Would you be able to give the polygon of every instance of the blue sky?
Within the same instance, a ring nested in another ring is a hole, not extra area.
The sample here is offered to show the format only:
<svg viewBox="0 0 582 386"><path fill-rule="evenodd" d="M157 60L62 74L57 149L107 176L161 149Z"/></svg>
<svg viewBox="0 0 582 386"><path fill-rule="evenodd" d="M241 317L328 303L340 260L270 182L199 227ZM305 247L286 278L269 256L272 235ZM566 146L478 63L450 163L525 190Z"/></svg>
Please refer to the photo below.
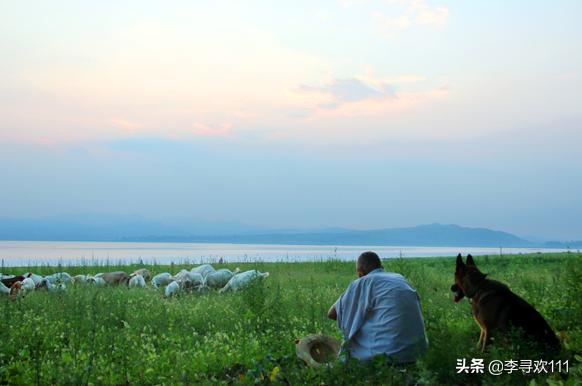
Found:
<svg viewBox="0 0 582 386"><path fill-rule="evenodd" d="M344 1L309 2L155 2L1 2L0 9L0 128L1 217L31 217L83 213L136 214L156 219L197 218L207 221L239 221L263 227L324 227L377 228L437 222L490 227L516 233L566 239L582 239L582 114L579 97L582 80L582 53L579 49L581 2L575 1L540 2L462 1Z"/></svg>

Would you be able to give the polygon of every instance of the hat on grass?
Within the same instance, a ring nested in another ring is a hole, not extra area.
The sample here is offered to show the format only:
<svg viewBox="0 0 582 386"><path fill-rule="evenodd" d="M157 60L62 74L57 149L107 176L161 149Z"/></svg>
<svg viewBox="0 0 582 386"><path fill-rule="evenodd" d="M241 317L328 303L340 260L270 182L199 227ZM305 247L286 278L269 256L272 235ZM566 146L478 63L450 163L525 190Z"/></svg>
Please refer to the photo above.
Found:
<svg viewBox="0 0 582 386"><path fill-rule="evenodd" d="M332 337L323 335L310 335L296 341L296 353L299 358L306 362L307 366L316 367L337 360L341 345L340 341Z"/></svg>

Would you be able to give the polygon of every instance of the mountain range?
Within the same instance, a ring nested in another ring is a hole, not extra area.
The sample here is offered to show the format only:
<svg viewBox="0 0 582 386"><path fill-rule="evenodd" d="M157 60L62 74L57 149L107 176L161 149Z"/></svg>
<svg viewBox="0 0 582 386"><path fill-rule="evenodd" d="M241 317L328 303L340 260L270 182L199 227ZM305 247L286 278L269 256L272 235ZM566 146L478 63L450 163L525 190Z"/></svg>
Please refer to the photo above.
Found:
<svg viewBox="0 0 582 386"><path fill-rule="evenodd" d="M350 245L423 246L521 247L582 248L582 241L561 241L535 242L506 232L482 228L472 228L452 224L446 225L438 223L411 227L356 230L340 228L306 229L265 229L234 222L210 222L187 220L175 221L169 224L143 218L138 216L99 215L85 215L48 217L37 219L18 219L0 218L0 240L55 241L122 241L145 242L175 242L273 244Z"/></svg>

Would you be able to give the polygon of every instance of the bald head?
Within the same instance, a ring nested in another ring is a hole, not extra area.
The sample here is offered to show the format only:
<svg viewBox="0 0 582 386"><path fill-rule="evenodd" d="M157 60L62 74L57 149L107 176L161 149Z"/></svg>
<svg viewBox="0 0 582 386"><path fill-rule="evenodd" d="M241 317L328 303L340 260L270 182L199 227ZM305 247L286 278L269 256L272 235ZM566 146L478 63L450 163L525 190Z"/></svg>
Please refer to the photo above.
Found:
<svg viewBox="0 0 582 386"><path fill-rule="evenodd" d="M382 268L381 261L379 257L376 253L371 251L367 251L362 253L358 258L357 263L357 268L358 276L362 277L366 275L370 272L378 268Z"/></svg>

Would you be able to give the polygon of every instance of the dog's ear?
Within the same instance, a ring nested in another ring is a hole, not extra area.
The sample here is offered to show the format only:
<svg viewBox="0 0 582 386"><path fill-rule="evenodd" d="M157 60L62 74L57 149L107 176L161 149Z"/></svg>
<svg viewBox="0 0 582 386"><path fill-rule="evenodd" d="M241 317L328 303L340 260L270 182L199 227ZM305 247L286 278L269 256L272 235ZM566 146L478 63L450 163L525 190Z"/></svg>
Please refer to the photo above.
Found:
<svg viewBox="0 0 582 386"><path fill-rule="evenodd" d="M468 254L467 257L466 262L468 266L471 266L476 267L476 265L471 254Z"/></svg>
<svg viewBox="0 0 582 386"><path fill-rule="evenodd" d="M465 263L463 262L462 255L459 253L457 256L456 261L456 265L457 269L461 269L465 268Z"/></svg>

